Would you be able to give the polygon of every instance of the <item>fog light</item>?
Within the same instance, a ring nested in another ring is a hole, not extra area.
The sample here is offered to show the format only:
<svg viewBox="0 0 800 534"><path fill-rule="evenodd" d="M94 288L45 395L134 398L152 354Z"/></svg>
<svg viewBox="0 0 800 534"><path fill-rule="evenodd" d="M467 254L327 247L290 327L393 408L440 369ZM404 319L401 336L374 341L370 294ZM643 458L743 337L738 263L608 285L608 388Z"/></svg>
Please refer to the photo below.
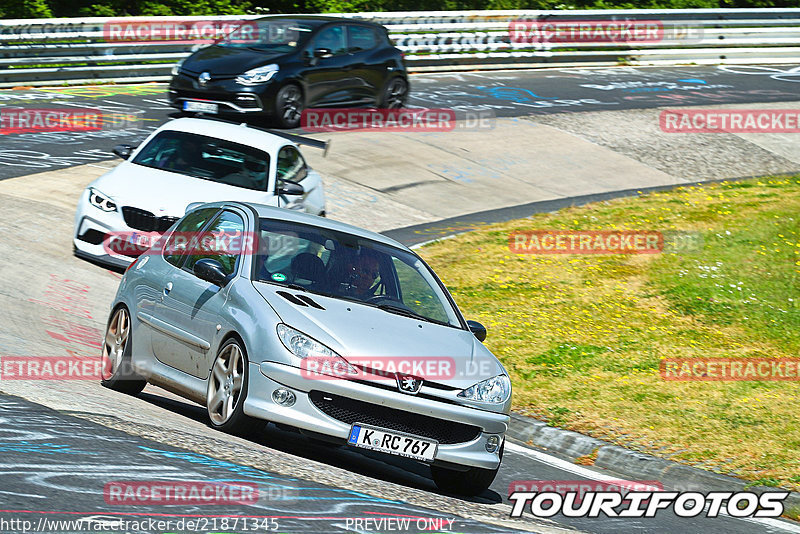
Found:
<svg viewBox="0 0 800 534"><path fill-rule="evenodd" d="M272 398L274 402L282 406L289 407L295 404L296 399L295 394L291 391L287 389L283 388L279 388L274 390L272 394Z"/></svg>
<svg viewBox="0 0 800 534"><path fill-rule="evenodd" d="M500 444L500 440L499 436L493 435L488 437L487 441L485 446L487 451L491 453L496 452Z"/></svg>

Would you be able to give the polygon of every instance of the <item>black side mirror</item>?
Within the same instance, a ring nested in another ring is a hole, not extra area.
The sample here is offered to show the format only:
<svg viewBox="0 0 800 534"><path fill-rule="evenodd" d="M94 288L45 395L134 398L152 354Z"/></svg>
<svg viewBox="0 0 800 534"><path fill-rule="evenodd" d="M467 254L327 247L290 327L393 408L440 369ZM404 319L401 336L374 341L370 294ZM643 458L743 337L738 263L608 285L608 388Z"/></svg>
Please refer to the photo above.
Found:
<svg viewBox="0 0 800 534"><path fill-rule="evenodd" d="M130 145L126 144L121 144L115 146L112 150L113 154L125 160L129 158L135 148Z"/></svg>
<svg viewBox="0 0 800 534"><path fill-rule="evenodd" d="M313 54L315 58L319 59L331 57L333 56L333 52L331 49L327 48L316 48Z"/></svg>
<svg viewBox="0 0 800 534"><path fill-rule="evenodd" d="M482 342L486 339L487 335L487 331L485 326L478 322L472 320L468 320L467 324L470 330L475 336L478 340Z"/></svg>
<svg viewBox="0 0 800 534"><path fill-rule="evenodd" d="M224 272L222 264L218 261L213 259L205 258L199 260L194 264L193 269L194 274L199 278L203 280L221 287L227 283L228 279L228 275Z"/></svg>
<svg viewBox="0 0 800 534"><path fill-rule="evenodd" d="M304 195L305 191L302 185L292 182L282 182L278 188L277 194L282 195L286 195L295 196Z"/></svg>

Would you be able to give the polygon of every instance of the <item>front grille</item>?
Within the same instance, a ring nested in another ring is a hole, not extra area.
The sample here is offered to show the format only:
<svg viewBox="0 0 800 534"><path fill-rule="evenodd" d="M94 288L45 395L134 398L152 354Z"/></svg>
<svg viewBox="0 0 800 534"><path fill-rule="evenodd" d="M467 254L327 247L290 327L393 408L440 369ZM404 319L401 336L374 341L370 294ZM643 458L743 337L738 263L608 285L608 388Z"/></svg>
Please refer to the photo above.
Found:
<svg viewBox="0 0 800 534"><path fill-rule="evenodd" d="M441 444L453 444L467 442L476 438L482 432L479 427L404 411L317 391L310 391L309 397L314 405L325 414L333 418L350 425L357 423L393 430L435 440Z"/></svg>
<svg viewBox="0 0 800 534"><path fill-rule="evenodd" d="M176 217L157 217L151 212L133 207L125 206L122 211L125 222L129 227L139 230L148 232L153 231L162 233L169 229L178 218Z"/></svg>

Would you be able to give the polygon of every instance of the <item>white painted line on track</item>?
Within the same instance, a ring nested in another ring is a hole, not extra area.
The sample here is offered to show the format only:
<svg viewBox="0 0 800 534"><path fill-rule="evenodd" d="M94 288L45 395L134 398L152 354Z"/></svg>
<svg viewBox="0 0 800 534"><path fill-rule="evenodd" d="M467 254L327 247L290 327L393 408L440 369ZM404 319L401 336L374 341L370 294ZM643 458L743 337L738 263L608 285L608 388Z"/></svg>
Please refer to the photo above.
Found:
<svg viewBox="0 0 800 534"><path fill-rule="evenodd" d="M618 477L614 477L600 473L547 454L540 451L510 442L506 440L505 446L507 450L528 456L548 465L592 480L603 482L628 482L632 484L634 482ZM741 520L766 526L786 532L800 534L800 526L786 521L770 518L738 518L722 513L719 515L733 519Z"/></svg>

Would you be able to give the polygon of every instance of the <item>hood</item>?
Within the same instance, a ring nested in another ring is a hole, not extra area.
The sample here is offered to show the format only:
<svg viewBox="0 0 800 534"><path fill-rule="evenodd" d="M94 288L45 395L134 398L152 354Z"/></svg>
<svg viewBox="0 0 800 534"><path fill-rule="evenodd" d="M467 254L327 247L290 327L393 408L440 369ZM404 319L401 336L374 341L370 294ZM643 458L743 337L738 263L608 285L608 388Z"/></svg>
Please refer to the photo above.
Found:
<svg viewBox="0 0 800 534"><path fill-rule="evenodd" d="M149 211L159 216L183 217L187 207L191 203L203 202L230 201L245 201L269 204L274 204L273 195L265 191L256 191L142 166L125 161L89 185L111 198L119 207L132 206Z"/></svg>
<svg viewBox="0 0 800 534"><path fill-rule="evenodd" d="M289 289L273 284L254 282L256 289L271 305L285 324L304 333L329 347L353 363L382 362L385 369L402 365L409 366L428 365L427 369L435 369L429 365L440 366L431 374L421 373L423 378L453 387L463 389L483 380L506 372L498 360L467 330L439 325L398 315L367 305ZM309 297L325 309L297 305L278 295L278 291Z"/></svg>
<svg viewBox="0 0 800 534"><path fill-rule="evenodd" d="M212 45L197 51L186 59L182 65L182 69L190 73L197 74L204 72L209 72L213 78L220 76L231 76L241 74L251 69L272 63L286 54L272 52L267 50L260 50L247 48Z"/></svg>

